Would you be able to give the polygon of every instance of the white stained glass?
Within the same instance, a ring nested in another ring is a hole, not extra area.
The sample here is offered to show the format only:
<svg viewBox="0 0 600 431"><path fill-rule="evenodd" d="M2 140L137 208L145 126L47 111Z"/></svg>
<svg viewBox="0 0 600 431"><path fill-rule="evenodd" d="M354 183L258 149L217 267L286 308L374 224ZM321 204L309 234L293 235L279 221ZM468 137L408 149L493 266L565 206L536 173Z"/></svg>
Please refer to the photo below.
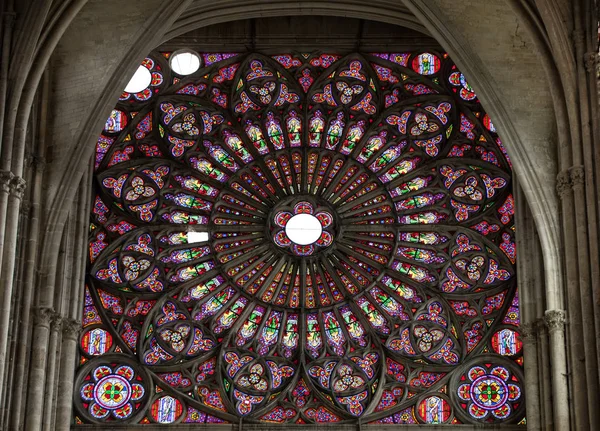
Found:
<svg viewBox="0 0 600 431"><path fill-rule="evenodd" d="M208 232L196 232L190 231L192 232L187 232L187 242L189 243L193 243L204 242L208 240L209 236Z"/></svg>
<svg viewBox="0 0 600 431"><path fill-rule="evenodd" d="M318 240L322 232L322 227L320 222L315 216L308 214L297 214L291 218L286 225L285 231L290 240L299 245L308 245L313 243Z"/></svg>
<svg viewBox="0 0 600 431"><path fill-rule="evenodd" d="M139 66L127 85L124 91L128 93L137 93L142 91L147 88L150 84L152 80L152 76L150 72L147 68L143 66Z"/></svg>
<svg viewBox="0 0 600 431"><path fill-rule="evenodd" d="M200 65L200 58L195 54L191 52L181 52L175 54L171 57L170 64L172 70L176 73L180 75L189 75L195 72L199 69Z"/></svg>

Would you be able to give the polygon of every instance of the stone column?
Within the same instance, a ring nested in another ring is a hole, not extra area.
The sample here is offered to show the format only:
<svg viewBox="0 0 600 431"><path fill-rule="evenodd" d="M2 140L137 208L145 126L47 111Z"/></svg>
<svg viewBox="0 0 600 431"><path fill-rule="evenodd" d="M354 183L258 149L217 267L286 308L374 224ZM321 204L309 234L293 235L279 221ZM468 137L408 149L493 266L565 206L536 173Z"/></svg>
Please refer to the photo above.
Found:
<svg viewBox="0 0 600 431"><path fill-rule="evenodd" d="M600 117L599 113L600 103L600 54L596 51L584 53L584 64L588 80L590 102L591 120L591 132L596 131L596 135L592 134L592 144L595 137L597 143L600 138ZM590 247L592 263L591 267L592 273L592 280L591 284L594 308L595 336L596 340L600 340L600 262L599 264L600 247L592 246L600 241L600 233L597 225L592 227L597 239L590 235L590 243L593 245ZM595 190L596 194L600 191L600 145L595 144L590 150L591 156L589 162L591 172L587 186L592 192ZM597 362L600 366L600 346L597 346ZM597 220L600 219L600 210L597 203L596 210L598 211Z"/></svg>
<svg viewBox="0 0 600 431"><path fill-rule="evenodd" d="M25 430L38 431L41 429L41 422L44 402L44 388L46 365L46 361L48 350L48 341L50 334L50 326L55 314L54 308L42 306L35 309L35 322L31 349L30 374L27 395L27 407L26 411L30 412L25 419Z"/></svg>
<svg viewBox="0 0 600 431"><path fill-rule="evenodd" d="M56 383L58 395L56 402L56 421L53 428L58 431L67 431L71 428L75 370L76 366L77 346L80 330L81 332L81 322L77 320L68 318L63 318L62 325L62 338L60 364L58 379Z"/></svg>
<svg viewBox="0 0 600 431"><path fill-rule="evenodd" d="M591 226L596 224L590 217L586 218L586 210L584 197L587 189L585 182L585 170L583 166L574 166L569 169L570 183L577 201L576 212L578 221L577 225L579 282L575 294L579 293L581 307L579 311L582 322L582 332L580 336L583 341L584 348L587 400L590 415L589 422L591 426L600 423L599 415L600 409L596 408L600 405L600 400L598 392L598 378L597 345L594 310L594 297L592 291L590 263L594 263L594 259L590 253L592 247L596 248L593 253L597 253L599 245L594 239L594 233ZM594 267L600 265L596 260ZM589 220L589 224L582 221Z"/></svg>
<svg viewBox="0 0 600 431"><path fill-rule="evenodd" d="M10 183L14 177L13 172L0 170L0 285L2 287L1 280L4 273L2 265L3 252L4 248L4 226L6 222L6 207L11 189ZM6 326L0 329L0 381L4 381L8 376L5 375L6 363L2 358L6 357L8 346L8 321L7 319ZM3 418L4 414L2 414L7 407L7 401L2 392L3 385L0 382L0 408L3 409L0 413L0 425L3 425ZM5 309L4 293L0 288L0 312L8 317L11 311L10 308Z"/></svg>
<svg viewBox="0 0 600 431"><path fill-rule="evenodd" d="M513 178L515 203L515 223L516 227L515 238L517 245L518 258L516 263L520 305L520 316L521 322L519 330L523 343L524 369L525 378L524 385L526 389L527 425L528 429L535 430L549 429L553 428L553 408L547 408L547 403L553 401L546 395L552 393L551 374L543 367L549 355L548 342L541 343L541 332L544 327L543 322L544 311L549 307L544 276L545 265L542 255L542 250L534 219L519 183L518 177ZM555 371L559 374L565 374L566 365L563 358L562 372L558 367Z"/></svg>
<svg viewBox="0 0 600 431"><path fill-rule="evenodd" d="M591 429L597 428L600 421L600 402L599 393L597 341L595 323L593 285L600 283L600 262L598 246L598 191L594 186L593 175L598 166L593 154L598 144L598 137L590 127L592 122L591 114L598 108L595 94L590 94L590 81L595 81L595 77L591 76L585 65L585 53L592 49L597 50L597 20L590 21L591 16L598 16L593 3L587 0L574 0L571 4L573 26L570 35L574 58L575 75L569 77L575 84L574 102L567 108L573 112L570 124L571 139L569 143L572 151L573 161L571 165L564 165L568 170L574 203L573 208L563 214L563 218L574 217L576 230L564 232L566 236L576 234L576 247L573 251L577 258L578 279L576 284L567 286L572 292L573 296L579 294L579 308L575 311L577 315L569 313L569 321L581 318L581 330L578 335L582 340L583 346L581 370L585 376L582 396L589 415L580 421L582 428ZM575 404L576 409L583 408ZM595 311L600 311L597 305Z"/></svg>
<svg viewBox="0 0 600 431"><path fill-rule="evenodd" d="M46 380L44 396L43 417L43 431L50 431L52 428L52 419L54 412L54 407L56 394L57 362L57 355L56 353L59 347L60 336L63 320L62 316L56 312L52 317L51 325L50 340L48 346L48 356L46 368Z"/></svg>
<svg viewBox="0 0 600 431"><path fill-rule="evenodd" d="M8 199L10 192L10 183L14 177L13 173L7 170L0 170L0 276L3 272L2 262L4 245L5 241L5 236L4 227L6 222L7 212ZM2 138L0 135L0 139Z"/></svg>
<svg viewBox="0 0 600 431"><path fill-rule="evenodd" d="M9 323L11 312L13 289L13 281L17 256L16 255L16 250L19 222L19 213L21 200L25 189L25 180L11 174L9 175L4 175L3 179L10 178L8 184L8 194L5 192L6 186L4 182L0 196L8 197L5 229L4 246L2 251L3 257L0 263L2 270L0 281L0 292L2 295L0 306L0 370L5 371L6 358L8 345L8 337ZM0 398L4 399L5 384L8 378L4 375L0 377Z"/></svg>
<svg viewBox="0 0 600 431"><path fill-rule="evenodd" d="M544 353L540 354L538 350L538 335L540 320L537 319L528 323L521 324L519 328L521 339L523 343L524 367L525 370L524 375L525 380L524 385L526 389L527 425L527 429L532 431L545 429L543 426L543 412L540 392L541 380L542 380L539 368L540 360Z"/></svg>
<svg viewBox="0 0 600 431"><path fill-rule="evenodd" d="M14 401L22 395L23 391L23 384L16 384L16 370L19 366L16 356L19 343L19 335L22 325L24 309L23 304L24 297L23 280L27 265L26 258L29 228L30 225L29 220L31 205L28 200L24 200L21 205L21 209L19 225L19 233L17 249L19 253L14 276L16 288L13 294L10 321L10 325L8 339L9 342L6 365L4 371L6 378L5 388L14 388L10 390L5 389L5 396L1 399L2 409L0 427L4 426L8 427L9 422L16 412L12 408Z"/></svg>
<svg viewBox="0 0 600 431"><path fill-rule="evenodd" d="M554 421L554 426L557 431L567 429L561 424L568 423L569 419L569 409L567 409L567 416L563 417L564 407L569 406L569 402L563 398L568 387L567 378L566 374L557 373L557 370L564 371L567 360L564 354L566 313L564 310L546 310L544 317L544 321L545 325L548 329L550 341L550 351L552 359L552 391L553 397L552 401ZM557 413L556 409L557 405L561 406ZM559 364L555 364L558 360Z"/></svg>
<svg viewBox="0 0 600 431"><path fill-rule="evenodd" d="M575 203L572 192L570 175L568 170L562 170L557 177L557 191L561 200L563 239L564 243L565 289L565 300L569 318L567 327L568 333L567 351L569 368L568 373L569 385L555 386L558 390L562 387L569 389L569 405L571 412L571 426L575 429L589 429L588 422L589 412L586 398L586 389L584 345L582 336L583 330L583 325L580 312L581 308L581 299L578 288L579 280L577 252L576 224L573 210ZM550 339L559 332L558 328L554 331L550 331ZM563 310L550 310L546 313L554 311L565 311Z"/></svg>
<svg viewBox="0 0 600 431"><path fill-rule="evenodd" d="M23 281L19 287L22 291L21 312L21 317L16 334L16 340L17 346L16 350L14 376L14 386L19 389L11 404L10 429L20 429L25 417L24 410L26 392L25 388L27 380L28 351L30 347L30 338L32 326L31 315L37 266L37 260L42 202L42 180L45 167L45 160L41 158L35 158L35 170L31 193L31 210L28 222L29 227L26 245Z"/></svg>
<svg viewBox="0 0 600 431"><path fill-rule="evenodd" d="M525 354L525 377L527 393L528 418L530 410L529 406L533 403L534 408L538 408L540 413L540 419L539 429L544 430L550 430L555 429L554 423L552 403L554 398L548 395L553 394L550 361L548 338L548 331L543 316L527 324L521 325L520 330L523 347ZM534 348L538 357L527 356L527 352L533 353ZM535 367L532 369L528 368L528 364L535 360ZM530 420L528 419L527 429L533 429ZM537 374L537 380L532 380L532 372ZM535 400L531 400L532 395L537 396Z"/></svg>

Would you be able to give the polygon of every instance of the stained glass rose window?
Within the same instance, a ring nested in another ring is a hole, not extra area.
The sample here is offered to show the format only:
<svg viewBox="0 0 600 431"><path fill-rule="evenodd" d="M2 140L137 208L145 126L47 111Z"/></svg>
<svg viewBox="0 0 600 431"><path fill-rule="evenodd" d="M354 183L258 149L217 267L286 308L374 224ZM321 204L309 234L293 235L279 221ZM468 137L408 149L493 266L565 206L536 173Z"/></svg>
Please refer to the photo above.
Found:
<svg viewBox="0 0 600 431"><path fill-rule="evenodd" d="M470 85L445 53L429 52L340 54L315 52L269 55L250 53L199 53L200 70L184 77L168 71L169 53L154 53L142 64L152 75L152 82L140 93L124 93L97 142L89 260L78 377L77 422L179 423L256 421L299 424L340 422L385 423L518 423L524 416L521 342L519 338L519 303L515 281L514 203L511 191L511 166L498 135Z"/></svg>

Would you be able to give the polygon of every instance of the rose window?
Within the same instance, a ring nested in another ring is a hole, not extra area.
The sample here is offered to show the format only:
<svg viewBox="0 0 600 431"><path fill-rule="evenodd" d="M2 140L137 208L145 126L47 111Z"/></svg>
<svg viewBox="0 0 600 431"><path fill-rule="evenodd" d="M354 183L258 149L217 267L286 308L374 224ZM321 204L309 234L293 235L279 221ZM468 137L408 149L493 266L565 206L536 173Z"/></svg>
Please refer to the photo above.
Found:
<svg viewBox="0 0 600 431"><path fill-rule="evenodd" d="M144 89L122 96L98 141L95 155L94 192L77 387L75 423L100 424L253 423L473 424L494 426L524 422L523 361L520 336L511 166L495 128L465 78L445 53L427 52L342 54L312 52L271 54L249 53L199 53L199 70L184 76L170 72L166 53L152 53L142 66L153 76Z"/></svg>
<svg viewBox="0 0 600 431"><path fill-rule="evenodd" d="M519 384L520 379L517 373L506 366L486 364L472 366L466 374L466 382L459 385L457 391L458 396L467 406L468 413L473 417L484 422L488 418L504 419L510 415L515 408L519 408L522 403L522 390Z"/></svg>
<svg viewBox="0 0 600 431"><path fill-rule="evenodd" d="M117 420L126 419L135 414L141 404L147 397L144 387L144 381L130 365L120 365L103 363L88 371L86 377L80 385L80 392L83 403L81 407L86 408L87 413L97 419L111 418Z"/></svg>

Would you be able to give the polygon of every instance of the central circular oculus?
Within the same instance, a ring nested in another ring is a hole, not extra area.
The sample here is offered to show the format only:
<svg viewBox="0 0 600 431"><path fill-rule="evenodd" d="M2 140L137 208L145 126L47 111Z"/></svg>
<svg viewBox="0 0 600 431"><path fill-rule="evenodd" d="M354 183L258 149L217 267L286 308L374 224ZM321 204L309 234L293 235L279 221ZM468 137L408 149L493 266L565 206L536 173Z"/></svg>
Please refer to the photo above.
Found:
<svg viewBox="0 0 600 431"><path fill-rule="evenodd" d="M279 247L286 249L292 254L298 256L307 256L331 246L334 238L333 225L334 218L329 209L308 200L300 200L296 197L294 202L284 202L273 216L271 227L271 232L274 243Z"/></svg>
<svg viewBox="0 0 600 431"><path fill-rule="evenodd" d="M297 214L290 218L285 227L285 232L291 241L299 245L307 245L312 244L320 238L323 230L321 222L314 216L310 214Z"/></svg>

